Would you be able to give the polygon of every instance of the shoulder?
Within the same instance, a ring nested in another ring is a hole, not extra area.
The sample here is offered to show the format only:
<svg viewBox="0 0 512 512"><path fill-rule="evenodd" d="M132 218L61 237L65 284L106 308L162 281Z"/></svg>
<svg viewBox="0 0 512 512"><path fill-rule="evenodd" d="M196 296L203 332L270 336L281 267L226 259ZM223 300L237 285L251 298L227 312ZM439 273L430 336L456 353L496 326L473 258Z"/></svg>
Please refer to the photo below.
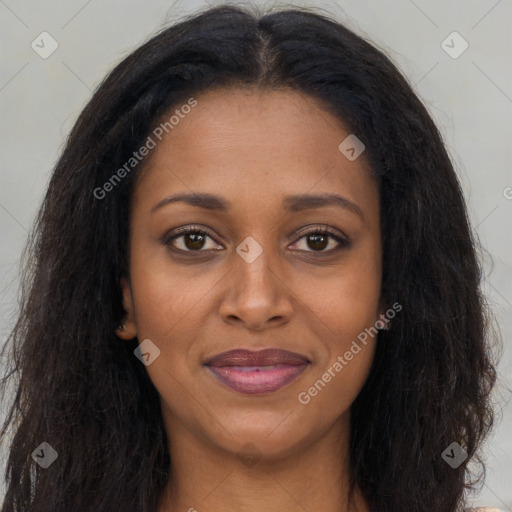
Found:
<svg viewBox="0 0 512 512"><path fill-rule="evenodd" d="M488 507L483 507L479 508L475 508L465 509L464 512L504 512L501 510L496 508Z"/></svg>

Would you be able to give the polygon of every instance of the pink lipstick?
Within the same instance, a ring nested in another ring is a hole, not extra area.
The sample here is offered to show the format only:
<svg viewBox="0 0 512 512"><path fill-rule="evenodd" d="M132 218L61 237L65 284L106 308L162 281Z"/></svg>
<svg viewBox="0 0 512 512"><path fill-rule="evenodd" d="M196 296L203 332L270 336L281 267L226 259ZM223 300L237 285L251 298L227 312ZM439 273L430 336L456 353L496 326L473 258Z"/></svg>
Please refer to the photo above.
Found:
<svg viewBox="0 0 512 512"><path fill-rule="evenodd" d="M233 350L216 355L204 363L207 369L219 380L225 385L238 392L248 394L262 394L276 391L293 381L304 371L310 362L307 357L297 353L274 348L269 348L257 352L241 349Z"/></svg>

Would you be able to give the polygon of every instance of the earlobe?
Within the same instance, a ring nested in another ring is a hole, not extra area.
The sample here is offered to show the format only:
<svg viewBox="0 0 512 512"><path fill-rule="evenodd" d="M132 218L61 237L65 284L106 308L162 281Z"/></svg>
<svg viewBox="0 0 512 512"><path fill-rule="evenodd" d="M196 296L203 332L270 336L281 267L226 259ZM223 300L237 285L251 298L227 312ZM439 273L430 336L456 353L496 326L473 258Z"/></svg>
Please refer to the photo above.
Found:
<svg viewBox="0 0 512 512"><path fill-rule="evenodd" d="M125 323L120 324L115 331L116 335L120 338L126 340L134 339L135 335L133 335L129 332L128 331Z"/></svg>
<svg viewBox="0 0 512 512"><path fill-rule="evenodd" d="M128 340L135 338L137 334L133 311L133 303L131 289L128 280L125 276L122 276L120 280L120 285L123 298L123 307L126 313L120 324L115 331L116 335L121 339Z"/></svg>
<svg viewBox="0 0 512 512"><path fill-rule="evenodd" d="M389 330L391 325L391 324L390 320L386 318L384 314L382 314L381 316L380 314L380 319L376 321L376 328L379 330Z"/></svg>
<svg viewBox="0 0 512 512"><path fill-rule="evenodd" d="M383 300L381 300L379 306L380 315L379 313L379 319L376 321L375 326L378 330L389 330L391 326L391 320L387 317L386 313L389 308L386 307L386 304L384 304Z"/></svg>

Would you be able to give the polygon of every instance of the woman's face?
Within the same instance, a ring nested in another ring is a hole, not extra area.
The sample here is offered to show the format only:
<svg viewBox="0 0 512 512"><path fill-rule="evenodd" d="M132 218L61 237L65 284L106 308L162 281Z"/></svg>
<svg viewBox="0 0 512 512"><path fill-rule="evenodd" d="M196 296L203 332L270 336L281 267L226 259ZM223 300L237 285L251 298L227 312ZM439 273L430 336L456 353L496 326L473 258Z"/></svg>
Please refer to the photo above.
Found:
<svg viewBox="0 0 512 512"><path fill-rule="evenodd" d="M127 332L145 342L143 353L150 353L146 369L161 397L163 418L169 432L190 432L198 442L237 454L247 445L271 459L303 448L337 426L348 429L349 409L367 378L374 353L376 338L360 336L386 311L380 302L381 268L381 243L378 188L365 169L364 155L354 159L350 147L342 152L338 146L351 134L313 99L293 91L217 90L197 96L193 107L180 109L171 129L156 131L150 135L156 144L137 183L132 204L129 278L122 280ZM237 349L251 351L276 349L293 353L271 351L258 354L234 353L215 359L217 355ZM199 233L186 235L176 230L194 226ZM333 234L318 234L327 229Z"/></svg>

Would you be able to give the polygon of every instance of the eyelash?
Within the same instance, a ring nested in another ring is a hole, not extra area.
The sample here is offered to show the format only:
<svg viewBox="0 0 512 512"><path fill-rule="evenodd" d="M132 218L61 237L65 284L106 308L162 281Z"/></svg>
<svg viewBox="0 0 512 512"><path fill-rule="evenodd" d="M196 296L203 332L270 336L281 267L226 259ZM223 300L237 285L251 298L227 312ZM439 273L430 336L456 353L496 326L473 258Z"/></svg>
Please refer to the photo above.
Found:
<svg viewBox="0 0 512 512"><path fill-rule="evenodd" d="M327 226L314 228L302 234L297 240L297 242L310 235L322 235L327 236L335 240L339 245L333 249L317 251L312 250L306 251L301 250L300 252L304 252L320 254L331 254L349 246L350 242L336 233ZM188 227L179 228L172 233L164 236L162 242L164 245L169 246L175 240L189 234L197 234L206 235L217 243L218 243L215 238L209 230L205 228L197 226L186 226ZM173 247L171 249L184 253L193 253L208 252L209 250L200 249L196 250L186 250Z"/></svg>

